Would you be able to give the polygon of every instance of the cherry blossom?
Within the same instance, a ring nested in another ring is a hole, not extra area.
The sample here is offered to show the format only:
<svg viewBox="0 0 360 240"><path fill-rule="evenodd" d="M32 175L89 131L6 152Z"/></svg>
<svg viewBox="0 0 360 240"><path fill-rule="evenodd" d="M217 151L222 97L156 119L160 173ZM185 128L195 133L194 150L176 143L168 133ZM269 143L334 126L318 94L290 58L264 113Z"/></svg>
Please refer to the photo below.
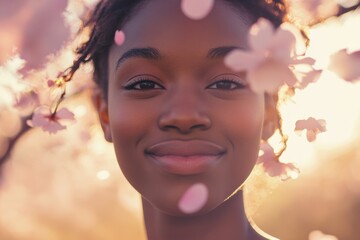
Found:
<svg viewBox="0 0 360 240"><path fill-rule="evenodd" d="M115 32L114 41L117 46L121 46L125 41L125 35L123 31L119 30L118 30Z"/></svg>
<svg viewBox="0 0 360 240"><path fill-rule="evenodd" d="M296 123L295 131L298 131L307 130L307 140L310 142L312 142L316 140L316 137L318 133L325 132L326 130L326 121L322 119L320 119L318 120L312 117L310 117L306 120L298 120Z"/></svg>
<svg viewBox="0 0 360 240"><path fill-rule="evenodd" d="M51 134L53 134L61 130L67 129L66 128L66 126L62 124L65 121L75 121L74 114L71 112L66 108L59 109L59 110L53 113L51 112L49 108L45 107L39 107L34 111L32 119L28 122L29 125L33 127L41 127L43 131L48 132Z"/></svg>
<svg viewBox="0 0 360 240"><path fill-rule="evenodd" d="M344 49L339 51L332 55L330 59L329 70L330 70L334 72L340 77L347 81L352 82L356 80L360 80L360 51L352 52L354 53L349 53Z"/></svg>
<svg viewBox="0 0 360 240"><path fill-rule="evenodd" d="M321 232L321 231L315 230L317 231L312 231L309 235L309 240L338 240L338 238L332 235L328 235Z"/></svg>
<svg viewBox="0 0 360 240"><path fill-rule="evenodd" d="M284 181L290 179L295 179L299 176L300 172L300 170L292 163L284 163L280 162L278 158L274 152L274 149L266 142L262 144L260 149L262 153L262 155L260 155L258 159L257 164L261 164L264 170L269 176L273 177L277 176L281 178Z"/></svg>
<svg viewBox="0 0 360 240"><path fill-rule="evenodd" d="M211 11L214 5L215 1L213 0L182 0L181 5L182 12L189 18L193 20L199 20L205 18Z"/></svg>
<svg viewBox="0 0 360 240"><path fill-rule="evenodd" d="M277 92L280 87L285 84L291 87L295 86L298 81L295 74L290 68L298 64L307 65L314 64L309 58L301 58L296 53L297 36L295 27L292 27L288 24L283 24L276 30L269 20L261 18L251 27L248 38L250 47L250 51L246 51L239 49L233 50L226 56L224 61L226 66L236 72L247 71L247 80L252 90L256 92L271 92L269 93Z"/></svg>

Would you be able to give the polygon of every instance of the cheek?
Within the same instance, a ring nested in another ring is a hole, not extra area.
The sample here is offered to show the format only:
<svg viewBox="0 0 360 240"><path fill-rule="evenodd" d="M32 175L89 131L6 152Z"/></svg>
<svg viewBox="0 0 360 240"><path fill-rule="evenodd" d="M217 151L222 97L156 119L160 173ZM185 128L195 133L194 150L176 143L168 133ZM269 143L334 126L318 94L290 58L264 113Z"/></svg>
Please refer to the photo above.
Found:
<svg viewBox="0 0 360 240"><path fill-rule="evenodd" d="M114 148L121 169L123 173L132 185L137 185L139 176L144 167L139 158L143 156L143 149L138 145L141 139L154 129L154 123L156 120L155 113L149 109L142 107L137 104L129 103L125 101L117 101L121 104L109 104L110 125Z"/></svg>
<svg viewBox="0 0 360 240"><path fill-rule="evenodd" d="M239 146L247 144L248 140L256 140L257 141L256 145L259 146L261 132L264 118L264 99L260 96L254 96L252 100L246 101L242 101L234 104L233 106L220 109L222 110L221 114L213 117L218 118L222 128L226 133L229 137L229 139L234 141L235 146L237 146L236 142L240 141Z"/></svg>
<svg viewBox="0 0 360 240"><path fill-rule="evenodd" d="M255 101L241 103L236 107L231 109L223 110L224 117L222 119L220 128L232 146L228 153L226 164L222 165L218 178L223 180L221 182L211 181L211 185L215 186L211 188L213 193L225 196L230 194L243 184L250 174L257 161L260 143L261 133L264 115L264 106L262 98L260 98Z"/></svg>

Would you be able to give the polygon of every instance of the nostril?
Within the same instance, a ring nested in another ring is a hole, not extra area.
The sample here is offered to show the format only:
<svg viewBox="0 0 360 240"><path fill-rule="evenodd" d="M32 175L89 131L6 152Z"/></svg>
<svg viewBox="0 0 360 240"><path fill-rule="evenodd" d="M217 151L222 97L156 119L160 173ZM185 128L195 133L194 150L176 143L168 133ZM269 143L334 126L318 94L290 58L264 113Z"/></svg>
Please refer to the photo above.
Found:
<svg viewBox="0 0 360 240"><path fill-rule="evenodd" d="M189 133L195 130L206 130L210 128L211 126L211 122L210 118L206 115L194 114L184 115L180 115L175 113L172 113L161 116L158 123L159 124L159 128L165 131L167 131L174 130L184 134Z"/></svg>

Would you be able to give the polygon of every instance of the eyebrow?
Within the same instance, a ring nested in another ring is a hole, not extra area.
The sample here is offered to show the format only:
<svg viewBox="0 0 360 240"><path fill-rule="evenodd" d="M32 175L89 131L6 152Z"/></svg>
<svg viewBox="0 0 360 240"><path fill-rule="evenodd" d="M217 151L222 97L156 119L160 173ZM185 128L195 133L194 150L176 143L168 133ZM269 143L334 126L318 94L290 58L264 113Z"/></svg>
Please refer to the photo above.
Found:
<svg viewBox="0 0 360 240"><path fill-rule="evenodd" d="M121 63L128 59L137 57L140 58L144 58L150 60L159 60L163 58L158 49L150 47L145 47L147 48L133 48L127 51L121 56L117 62L117 64L116 68L118 68ZM231 46L221 46L223 47L218 47L210 49L206 57L207 58L211 59L215 59L224 57L230 52L235 49L239 49L241 47Z"/></svg>
<svg viewBox="0 0 360 240"><path fill-rule="evenodd" d="M235 49L243 49L243 48L235 46L225 46L221 47L218 47L210 49L207 55L207 58L214 59L218 58L222 58L224 57L230 52Z"/></svg>
<svg viewBox="0 0 360 240"><path fill-rule="evenodd" d="M148 47L146 48L134 48L127 51L121 56L117 62L117 64L116 68L118 68L121 63L130 58L134 58L138 57L147 59L152 60L158 60L162 58L159 51L155 48Z"/></svg>

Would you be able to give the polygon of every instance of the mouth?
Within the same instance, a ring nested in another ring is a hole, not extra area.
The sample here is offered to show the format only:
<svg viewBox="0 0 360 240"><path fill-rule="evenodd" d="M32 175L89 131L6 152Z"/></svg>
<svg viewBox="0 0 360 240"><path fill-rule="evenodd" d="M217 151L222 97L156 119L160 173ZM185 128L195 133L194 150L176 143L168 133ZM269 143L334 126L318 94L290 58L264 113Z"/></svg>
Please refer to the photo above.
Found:
<svg viewBox="0 0 360 240"><path fill-rule="evenodd" d="M221 161L222 157L226 153L226 149L212 142L200 140L191 140L187 141L179 140L171 140L169 141L165 141L151 146L145 150L145 155L149 157L156 165L166 172L179 175L191 175L203 173L213 168Z"/></svg>

